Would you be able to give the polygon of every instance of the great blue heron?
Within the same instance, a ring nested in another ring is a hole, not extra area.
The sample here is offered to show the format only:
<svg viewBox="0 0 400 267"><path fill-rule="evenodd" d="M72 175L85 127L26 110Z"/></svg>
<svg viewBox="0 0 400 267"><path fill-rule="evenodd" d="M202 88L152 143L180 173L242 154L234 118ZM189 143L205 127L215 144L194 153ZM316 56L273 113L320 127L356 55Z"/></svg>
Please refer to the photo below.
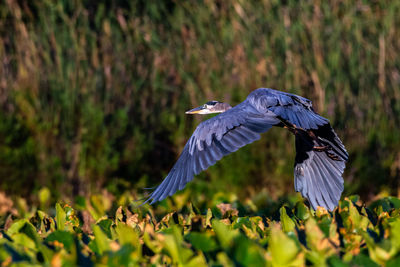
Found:
<svg viewBox="0 0 400 267"><path fill-rule="evenodd" d="M348 156L346 149L330 125L329 120L319 115L313 110L311 101L303 97L267 88L259 88L250 93L245 101L233 107L226 103L211 101L197 108L187 111L186 114L201 114L222 113L218 115L200 123L186 144L179 158L169 173L159 186L154 190L143 204L151 200L151 204L172 195L178 190L182 190L188 182L192 180L194 176L214 164L224 156L237 150L242 147L259 139L261 133L265 132L273 126L286 128L295 135L295 141L296 153L294 170L295 190L308 199L314 209L321 206L332 211L337 205L343 190L343 180L342 176Z"/></svg>

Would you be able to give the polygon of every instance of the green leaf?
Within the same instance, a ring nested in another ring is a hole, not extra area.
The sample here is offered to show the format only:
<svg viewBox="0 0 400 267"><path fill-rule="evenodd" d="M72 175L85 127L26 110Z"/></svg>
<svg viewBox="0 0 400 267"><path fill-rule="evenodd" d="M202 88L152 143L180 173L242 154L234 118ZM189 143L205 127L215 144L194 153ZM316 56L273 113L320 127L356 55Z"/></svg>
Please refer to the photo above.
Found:
<svg viewBox="0 0 400 267"><path fill-rule="evenodd" d="M373 260L373 261L382 265L395 253L395 248L390 246L389 240L385 239L378 243L365 232L364 231L360 231L361 234L364 238L367 245L368 250L369 254L369 258Z"/></svg>
<svg viewBox="0 0 400 267"><path fill-rule="evenodd" d="M336 267L350 267L350 265L346 263L337 256L335 255L333 256L331 256L328 260L329 266Z"/></svg>
<svg viewBox="0 0 400 267"><path fill-rule="evenodd" d="M296 211L296 217L300 219L301 220L307 220L310 216L310 212L307 206L302 202L298 202L296 205L295 209Z"/></svg>
<svg viewBox="0 0 400 267"><path fill-rule="evenodd" d="M295 228L295 224L291 218L287 215L286 211L286 207L284 206L280 208L280 219L282 224L282 228L284 232L288 233L289 232L293 232Z"/></svg>
<svg viewBox="0 0 400 267"><path fill-rule="evenodd" d="M230 229L227 225L220 221L216 219L212 220L212 227L215 232L220 243L223 249L224 248L225 249L229 247L233 244L233 239L239 234L238 230L234 230Z"/></svg>
<svg viewBox="0 0 400 267"><path fill-rule="evenodd" d="M131 227L126 225L127 224L120 223L116 226L115 230L117 234L117 237L119 241L122 245L129 244L130 244L134 247L138 247L140 244L139 237L135 230Z"/></svg>
<svg viewBox="0 0 400 267"><path fill-rule="evenodd" d="M108 261L108 266L135 266L137 265L132 265L132 263L136 263L140 258L136 255L132 255L135 250L135 248L131 245L124 245L116 252L111 254L111 255Z"/></svg>
<svg viewBox="0 0 400 267"><path fill-rule="evenodd" d="M234 225L233 226L234 229L238 229L242 227L242 225L244 225L248 228L252 228L252 223L248 217L238 217L235 221Z"/></svg>
<svg viewBox="0 0 400 267"><path fill-rule="evenodd" d="M157 254L161 253L162 247L158 241L159 240L152 241L149 233L145 231L143 235L143 240L145 245L152 251Z"/></svg>
<svg viewBox="0 0 400 267"><path fill-rule="evenodd" d="M397 219L389 224L390 226L390 233L391 233L390 237L394 246L395 246L398 252L400 252L400 218L397 218Z"/></svg>
<svg viewBox="0 0 400 267"><path fill-rule="evenodd" d="M86 209L86 200L85 198L81 196L77 196L75 199L75 204L76 206L74 207L80 210L82 210Z"/></svg>
<svg viewBox="0 0 400 267"><path fill-rule="evenodd" d="M66 214L64 210L59 203L56 203L56 217L57 229L60 230L64 230L65 228L66 218Z"/></svg>
<svg viewBox="0 0 400 267"><path fill-rule="evenodd" d="M30 222L26 222L22 227L19 232L25 234L34 241L37 246L41 245L40 244L40 238L36 231L36 229Z"/></svg>
<svg viewBox="0 0 400 267"><path fill-rule="evenodd" d="M204 267L208 266L208 265L205 258L203 254L199 254L199 255L193 257L183 266L192 267Z"/></svg>
<svg viewBox="0 0 400 267"><path fill-rule="evenodd" d="M65 248L69 251L71 251L71 250L75 244L74 242L74 238L72 234L66 231L60 230L56 230L56 231L50 234L45 240L47 242L52 242L56 241L62 243Z"/></svg>
<svg viewBox="0 0 400 267"><path fill-rule="evenodd" d="M386 267L396 267L400 266L400 256L397 257L392 259L391 258L388 262L387 260Z"/></svg>
<svg viewBox="0 0 400 267"><path fill-rule="evenodd" d="M192 232L185 236L185 239L189 241L193 246L195 248L204 252L209 252L218 249L218 246L216 242L209 234L205 233Z"/></svg>
<svg viewBox="0 0 400 267"><path fill-rule="evenodd" d="M352 261L353 264L351 265L355 266L372 267L379 267L379 265L372 260L368 256L361 254L359 254L354 257Z"/></svg>
<svg viewBox="0 0 400 267"><path fill-rule="evenodd" d="M352 196L348 196L348 198L351 202L355 203L360 200L358 199L361 198L357 195L350 195Z"/></svg>
<svg viewBox="0 0 400 267"><path fill-rule="evenodd" d="M329 237L330 233L330 228L332 221L331 217L329 216L324 216L319 220L318 225L319 227L326 237Z"/></svg>
<svg viewBox="0 0 400 267"><path fill-rule="evenodd" d="M376 211L378 214L382 212L389 212L394 208L398 209L399 207L400 209L400 199L393 197L384 197L386 198L379 199L370 204L369 208L373 210L376 209Z"/></svg>
<svg viewBox="0 0 400 267"><path fill-rule="evenodd" d="M185 264L192 257L193 253L191 250L182 246L183 242L183 238L181 234L181 230L177 225L173 225L170 229L171 229L170 233L165 235L164 244L164 246L171 256L174 262L180 264Z"/></svg>
<svg viewBox="0 0 400 267"><path fill-rule="evenodd" d="M8 228L7 233L8 235L12 236L14 234L18 233L23 226L29 221L26 219L20 219L15 221L14 221L10 227Z"/></svg>
<svg viewBox="0 0 400 267"><path fill-rule="evenodd" d="M99 220L105 213L111 204L109 199L104 198L100 195L93 195L90 197L90 201L91 207L88 207L88 211L90 212L92 216L95 220Z"/></svg>
<svg viewBox="0 0 400 267"><path fill-rule="evenodd" d="M97 225L99 225L103 231L107 236L110 240L112 237L111 230L112 220L108 219L103 219L105 220L102 220L98 222L97 221Z"/></svg>
<svg viewBox="0 0 400 267"><path fill-rule="evenodd" d="M36 245L34 241L29 237L25 234L21 233L17 233L12 236L13 240L15 243L23 246L27 248L34 249L35 249Z"/></svg>
<svg viewBox="0 0 400 267"><path fill-rule="evenodd" d="M294 240L287 236L281 229L279 225L275 223L271 225L270 231L271 237L270 235L268 250L271 256L271 260L272 266L300 266L304 265L304 260L299 253L299 249Z"/></svg>
<svg viewBox="0 0 400 267"><path fill-rule="evenodd" d="M357 226L359 225L361 220L361 216L358 211L357 209L352 202L349 202L349 211L350 219L352 220L353 224Z"/></svg>
<svg viewBox="0 0 400 267"><path fill-rule="evenodd" d="M235 265L232 259L224 252L219 252L217 255L217 259L220 264L225 267L234 267Z"/></svg>
<svg viewBox="0 0 400 267"><path fill-rule="evenodd" d="M257 245L254 242L242 235L241 235L234 239L236 240L235 241L236 247L234 256L236 260L244 266L264 266L266 265L266 261L263 255L263 250Z"/></svg>
<svg viewBox="0 0 400 267"><path fill-rule="evenodd" d="M101 255L102 254L110 249L109 242L105 233L101 230L100 226L96 225L93 225L93 232L95 237L94 241L95 247L95 252Z"/></svg>
<svg viewBox="0 0 400 267"><path fill-rule="evenodd" d="M392 196L388 196L387 199L395 209L400 209L400 199Z"/></svg>

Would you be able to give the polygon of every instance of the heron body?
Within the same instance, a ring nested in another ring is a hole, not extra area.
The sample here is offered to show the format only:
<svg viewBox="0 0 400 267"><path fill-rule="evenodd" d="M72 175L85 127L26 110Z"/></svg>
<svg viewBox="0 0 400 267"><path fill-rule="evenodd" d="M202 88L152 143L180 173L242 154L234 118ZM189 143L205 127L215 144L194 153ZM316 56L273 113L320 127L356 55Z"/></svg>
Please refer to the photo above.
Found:
<svg viewBox="0 0 400 267"><path fill-rule="evenodd" d="M248 144L260 139L260 134L265 132L273 126L286 128L295 135L295 141L296 153L294 170L295 190L301 193L303 197L307 198L314 209L320 206L332 211L337 205L343 190L343 180L342 176L348 156L346 149L330 125L329 120L319 115L313 110L311 101L303 97L267 88L259 88L250 93L245 101L233 107L228 104L215 101L211 101L199 107L185 113L190 114L201 114L220 113L220 114L200 123L186 144L179 158L169 173L159 186L151 193L145 203L151 200L151 204L172 195L178 190L182 190L193 177L214 164L224 156L231 153Z"/></svg>

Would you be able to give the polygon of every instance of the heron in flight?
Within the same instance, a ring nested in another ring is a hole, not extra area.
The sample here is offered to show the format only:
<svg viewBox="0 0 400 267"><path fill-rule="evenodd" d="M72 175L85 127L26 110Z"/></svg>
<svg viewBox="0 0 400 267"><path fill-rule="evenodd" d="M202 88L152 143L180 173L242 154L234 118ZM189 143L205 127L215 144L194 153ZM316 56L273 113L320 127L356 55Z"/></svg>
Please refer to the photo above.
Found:
<svg viewBox="0 0 400 267"><path fill-rule="evenodd" d="M260 139L260 134L265 132L273 126L287 128L295 137L295 144L296 152L294 170L294 182L295 190L308 199L314 210L319 205L331 211L337 206L344 187L342 175L345 168L345 164L348 159L348 154L343 144L330 125L329 120L321 116L314 111L311 101L303 97L267 88L259 88L250 93L245 101L233 107L228 104L217 101L211 101L197 108L187 111L186 114L205 114L220 113L220 114L200 123L186 144L179 158L169 173L159 186L152 192L143 204L148 203L152 204L174 194L178 190L182 190L193 177L214 164L224 156L231 153L248 144Z"/></svg>

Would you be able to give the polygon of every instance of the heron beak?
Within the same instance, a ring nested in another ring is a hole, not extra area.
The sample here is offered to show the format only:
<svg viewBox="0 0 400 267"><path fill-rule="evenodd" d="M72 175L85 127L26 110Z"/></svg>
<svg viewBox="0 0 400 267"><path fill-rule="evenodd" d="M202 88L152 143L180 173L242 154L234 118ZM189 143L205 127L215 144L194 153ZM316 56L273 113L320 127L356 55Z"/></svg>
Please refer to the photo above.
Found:
<svg viewBox="0 0 400 267"><path fill-rule="evenodd" d="M207 109L202 106L195 108L185 112L185 114L205 114L205 112Z"/></svg>

